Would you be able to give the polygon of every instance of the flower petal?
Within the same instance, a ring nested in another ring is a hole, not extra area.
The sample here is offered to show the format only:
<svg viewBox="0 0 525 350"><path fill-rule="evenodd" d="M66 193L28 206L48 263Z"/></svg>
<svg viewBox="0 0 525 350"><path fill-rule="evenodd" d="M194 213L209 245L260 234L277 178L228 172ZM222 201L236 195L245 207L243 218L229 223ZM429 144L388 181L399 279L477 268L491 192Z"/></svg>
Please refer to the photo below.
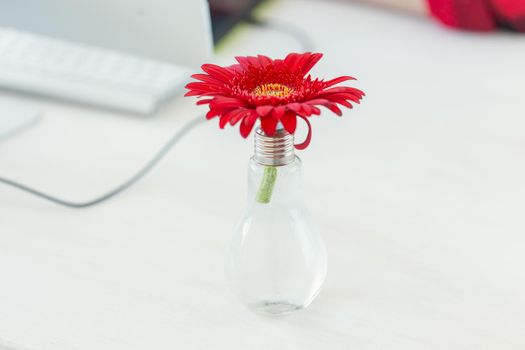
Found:
<svg viewBox="0 0 525 350"><path fill-rule="evenodd" d="M257 56L258 58L260 63L262 68L268 67L267 66L272 64L272 60L268 57L264 55L259 55Z"/></svg>
<svg viewBox="0 0 525 350"><path fill-rule="evenodd" d="M192 96L196 95L197 96L206 95L210 96L210 95L219 93L224 95L227 90L224 86L220 86L220 85L203 82L191 82L186 85L185 88L191 90L185 94L188 96Z"/></svg>
<svg viewBox="0 0 525 350"><path fill-rule="evenodd" d="M276 119L276 120L280 120L284 114L286 110L286 107L284 106L278 106L274 108L272 113L272 117Z"/></svg>
<svg viewBox="0 0 525 350"><path fill-rule="evenodd" d="M220 118L219 123L219 127L222 129L224 129L225 125L227 124L231 117L231 113L235 111L236 110L234 110L229 112L225 114L223 114Z"/></svg>
<svg viewBox="0 0 525 350"><path fill-rule="evenodd" d="M227 67L220 66L215 64L205 64L200 67L204 67L206 72L214 77L216 72L221 73L218 75L223 75L228 77L229 78L233 76L233 71L232 71ZM211 73L209 72L207 71L211 71Z"/></svg>
<svg viewBox="0 0 525 350"><path fill-rule="evenodd" d="M255 111L251 111L253 112L244 117L240 125L240 132L242 137L244 138L248 137L253 128L254 125L258 117L258 115Z"/></svg>
<svg viewBox="0 0 525 350"><path fill-rule="evenodd" d="M205 91L214 91L218 90L217 87L217 85L210 84L205 82L198 82L194 81L187 84L186 84L185 88L187 89Z"/></svg>
<svg viewBox="0 0 525 350"><path fill-rule="evenodd" d="M205 64L201 66L202 70L209 74L211 76L225 83L229 83L231 79L232 79L234 75L232 71L231 71L227 68L221 67L217 65L211 64Z"/></svg>
<svg viewBox="0 0 525 350"><path fill-rule="evenodd" d="M289 111L288 110L282 118L281 117L281 122L285 130L291 134L294 134L296 129L297 123L297 118L296 113Z"/></svg>
<svg viewBox="0 0 525 350"><path fill-rule="evenodd" d="M326 103L328 104L324 104L324 106L331 110L331 111L339 116L343 115L341 110L336 104L332 103Z"/></svg>
<svg viewBox="0 0 525 350"><path fill-rule="evenodd" d="M352 80L356 80L356 79L350 76L341 76L327 81L324 83L324 87L327 88L345 81Z"/></svg>
<svg viewBox="0 0 525 350"><path fill-rule="evenodd" d="M332 93L330 94L325 94L321 95L322 98L328 100L332 101L335 100L349 100L354 102L355 103L360 104L360 102L362 98L356 96L350 93Z"/></svg>
<svg viewBox="0 0 525 350"><path fill-rule="evenodd" d="M360 97L365 96L364 92L358 89L350 87L335 87L324 90L323 90L318 94L321 95L331 93L351 93L355 95Z"/></svg>
<svg viewBox="0 0 525 350"><path fill-rule="evenodd" d="M256 112L257 112L259 116L263 117L267 115L272 111L274 107L270 105L265 105L263 106L257 106L256 108Z"/></svg>
<svg viewBox="0 0 525 350"><path fill-rule="evenodd" d="M228 65L228 69L234 73L238 73L240 74L244 73L244 68L239 64L234 64L229 66Z"/></svg>
<svg viewBox="0 0 525 350"><path fill-rule="evenodd" d="M308 104L305 103L301 105L301 112L300 114L305 116L309 116L313 113L312 111L312 107Z"/></svg>
<svg viewBox="0 0 525 350"><path fill-rule="evenodd" d="M243 69L244 70L249 70L249 69L251 65L250 60L249 62L248 57L242 56L236 56L235 58L240 65Z"/></svg>
<svg viewBox="0 0 525 350"><path fill-rule="evenodd" d="M198 80L221 86L224 84L223 82L207 74L192 74L191 77Z"/></svg>
<svg viewBox="0 0 525 350"><path fill-rule="evenodd" d="M317 107L312 105L310 106L312 113L312 114L316 115L320 115L321 114L321 110Z"/></svg>
<svg viewBox="0 0 525 350"><path fill-rule="evenodd" d="M184 97L195 96L202 96L203 94L199 91L189 90L191 91L186 92L184 95Z"/></svg>
<svg viewBox="0 0 525 350"><path fill-rule="evenodd" d="M303 150L307 148L309 145L311 141L312 135L312 130L311 125L309 121L306 117L302 116L298 116L306 122L308 128L308 132L306 137L304 141L302 143L298 144L295 145L295 148L299 150Z"/></svg>
<svg viewBox="0 0 525 350"><path fill-rule="evenodd" d="M315 54L311 54L311 55L301 68L303 75L304 75L310 71L317 62L321 59L323 55L320 53L313 53Z"/></svg>
<svg viewBox="0 0 525 350"><path fill-rule="evenodd" d="M339 102L338 100L334 101L328 100L330 99L326 99L322 98L324 99L316 99L307 101L306 104L313 108L316 108L316 110L312 110L312 114L320 114L316 112L319 111L320 113L320 110L313 105L321 105L326 107L332 111L333 112L339 115L339 116L342 115L342 112L337 106L334 102ZM353 107L348 107L351 108Z"/></svg>
<svg viewBox="0 0 525 350"><path fill-rule="evenodd" d="M240 108L233 111L232 110L232 115L230 119L229 120L230 125L234 125L245 117L245 116L250 114L252 112L249 110Z"/></svg>
<svg viewBox="0 0 525 350"><path fill-rule="evenodd" d="M237 98L229 97L217 96L219 97L214 98L210 105L211 108L215 108L220 109L236 107L243 107L245 106L245 102L238 99Z"/></svg>
<svg viewBox="0 0 525 350"><path fill-rule="evenodd" d="M285 58L283 64L291 70L294 71L297 67L297 63L301 57L301 56L306 55L310 55L310 53L305 53L301 55L297 53L289 53Z"/></svg>
<svg viewBox="0 0 525 350"><path fill-rule="evenodd" d="M353 105L349 102L345 100L340 100L336 99L338 100L334 100L332 101L338 104L340 104L350 109L354 108L353 107Z"/></svg>
<svg viewBox="0 0 525 350"><path fill-rule="evenodd" d="M300 113L301 111L301 104L296 102L292 103L288 103L290 104L286 105L287 108L297 113Z"/></svg>
<svg viewBox="0 0 525 350"><path fill-rule="evenodd" d="M310 105L323 105L330 102L328 99L324 99L318 98L317 99L309 100L304 103L306 103Z"/></svg>
<svg viewBox="0 0 525 350"><path fill-rule="evenodd" d="M211 92L205 92L197 90L191 90L184 94L186 95L183 96L223 96L224 94L224 92L217 91Z"/></svg>
<svg viewBox="0 0 525 350"><path fill-rule="evenodd" d="M251 66L258 68L261 68L261 65L257 57L249 56L246 57Z"/></svg>
<svg viewBox="0 0 525 350"><path fill-rule="evenodd" d="M196 103L196 105L210 104L209 103L214 99L200 99L202 100L198 100Z"/></svg>
<svg viewBox="0 0 525 350"><path fill-rule="evenodd" d="M271 136L273 136L276 130L277 123L276 119L270 116L266 116L268 117L261 118L261 127L266 135Z"/></svg>
<svg viewBox="0 0 525 350"><path fill-rule="evenodd" d="M222 114L222 111L214 109L210 109L207 113L206 115L206 119L211 119Z"/></svg>

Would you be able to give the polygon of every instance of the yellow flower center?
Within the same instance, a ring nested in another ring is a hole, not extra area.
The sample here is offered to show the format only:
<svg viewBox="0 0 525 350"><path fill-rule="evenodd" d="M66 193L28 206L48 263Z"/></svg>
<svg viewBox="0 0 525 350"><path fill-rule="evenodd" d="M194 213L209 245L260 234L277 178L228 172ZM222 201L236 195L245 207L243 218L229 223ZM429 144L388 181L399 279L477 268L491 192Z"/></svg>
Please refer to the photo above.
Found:
<svg viewBox="0 0 525 350"><path fill-rule="evenodd" d="M253 91L253 94L259 97L275 97L282 98L287 97L293 93L293 89L285 85L277 83L268 83L257 86Z"/></svg>

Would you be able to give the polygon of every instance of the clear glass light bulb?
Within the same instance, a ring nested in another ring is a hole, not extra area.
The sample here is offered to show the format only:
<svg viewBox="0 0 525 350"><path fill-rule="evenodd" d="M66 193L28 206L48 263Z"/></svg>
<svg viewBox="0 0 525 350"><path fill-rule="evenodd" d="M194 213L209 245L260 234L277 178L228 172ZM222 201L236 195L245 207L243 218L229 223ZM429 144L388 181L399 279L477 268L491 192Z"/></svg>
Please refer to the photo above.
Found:
<svg viewBox="0 0 525 350"><path fill-rule="evenodd" d="M293 136L280 129L272 138L264 135L260 129L256 131L256 152L249 165L247 207L234 233L227 259L227 272L232 289L246 306L255 311L271 315L279 315L302 309L308 306L318 294L326 276L326 254L324 242L310 216L306 207L302 192L301 161L293 152Z"/></svg>

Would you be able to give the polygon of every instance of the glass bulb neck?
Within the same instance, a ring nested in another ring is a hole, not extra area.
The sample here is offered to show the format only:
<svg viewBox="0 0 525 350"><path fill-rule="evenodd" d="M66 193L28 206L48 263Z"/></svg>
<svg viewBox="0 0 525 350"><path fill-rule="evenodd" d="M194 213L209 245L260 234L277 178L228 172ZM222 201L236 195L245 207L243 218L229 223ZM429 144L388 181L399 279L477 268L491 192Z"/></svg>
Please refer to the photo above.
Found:
<svg viewBox="0 0 525 350"><path fill-rule="evenodd" d="M266 166L283 166L292 163L295 159L294 135L289 133L283 129L276 130L273 136L266 135L260 126L255 132L255 149L254 158L257 163Z"/></svg>

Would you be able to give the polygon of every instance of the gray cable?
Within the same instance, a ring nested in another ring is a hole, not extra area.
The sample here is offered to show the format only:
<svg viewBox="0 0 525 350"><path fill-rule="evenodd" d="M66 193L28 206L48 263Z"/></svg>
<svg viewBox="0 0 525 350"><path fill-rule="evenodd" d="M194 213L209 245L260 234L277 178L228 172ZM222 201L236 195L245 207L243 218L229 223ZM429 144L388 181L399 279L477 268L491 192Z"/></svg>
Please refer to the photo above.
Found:
<svg viewBox="0 0 525 350"><path fill-rule="evenodd" d="M27 193L55 203L70 208L85 208L93 206L112 198L124 191L140 180L156 166L173 147L177 143L192 129L206 120L203 116L187 123L184 127L172 136L160 150L156 153L154 157L150 160L136 173L123 183L112 190L91 200L80 202L74 202L65 200L45 193L15 181L0 176L0 182L21 190Z"/></svg>
<svg viewBox="0 0 525 350"><path fill-rule="evenodd" d="M42 118L39 114L28 121L4 133L0 133L0 142L3 142L8 140L9 139L30 129L34 126L38 124L42 119Z"/></svg>

